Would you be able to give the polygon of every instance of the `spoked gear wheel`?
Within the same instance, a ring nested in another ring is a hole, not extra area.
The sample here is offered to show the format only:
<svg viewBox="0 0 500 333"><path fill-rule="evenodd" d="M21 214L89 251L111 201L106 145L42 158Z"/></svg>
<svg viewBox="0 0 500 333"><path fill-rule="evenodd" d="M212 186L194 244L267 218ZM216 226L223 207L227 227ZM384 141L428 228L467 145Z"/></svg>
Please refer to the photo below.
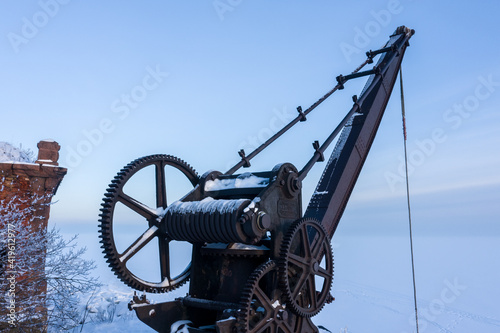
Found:
<svg viewBox="0 0 500 333"><path fill-rule="evenodd" d="M285 305L285 300L280 289L278 287L278 269L275 261L268 261L257 268L251 275L243 292L239 314L238 323L240 333L293 333L300 330L303 318L294 315Z"/></svg>
<svg viewBox="0 0 500 333"><path fill-rule="evenodd" d="M330 290L333 278L333 259L330 241L324 228L316 219L305 218L294 222L287 233L282 244L279 263L280 281L282 288L285 292L286 299L293 312L301 316L307 317L311 317L320 312L330 295Z"/></svg>
<svg viewBox="0 0 500 333"><path fill-rule="evenodd" d="M172 167L182 172L193 186L197 185L199 178L193 168L182 160L170 155L151 155L134 160L118 172L107 189L103 200L99 222L99 231L104 255L113 272L126 284L135 289L148 292L167 292L180 286L188 280L190 272L190 263L178 276L171 276L169 246L171 241L165 233L161 231L160 224L162 217L159 212L167 207L166 180L166 174L165 167ZM115 209L117 202L122 204L145 219L144 227L145 231L140 235L121 253L117 249L113 232L113 224L117 223L115 219ZM134 274L127 268L127 262L146 245L151 242L154 238L158 238L159 254L159 264L161 280L155 282L145 281ZM155 171L155 186L156 208L149 207L130 196L124 193L123 189L128 180L139 171L153 164Z"/></svg>

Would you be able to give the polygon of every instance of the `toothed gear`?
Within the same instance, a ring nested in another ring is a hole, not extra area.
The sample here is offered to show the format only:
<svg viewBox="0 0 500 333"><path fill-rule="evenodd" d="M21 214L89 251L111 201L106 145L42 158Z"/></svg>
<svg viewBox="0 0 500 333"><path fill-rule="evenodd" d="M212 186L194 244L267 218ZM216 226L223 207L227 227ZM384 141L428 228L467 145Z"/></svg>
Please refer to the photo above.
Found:
<svg viewBox="0 0 500 333"><path fill-rule="evenodd" d="M240 333L295 333L301 328L302 318L294 315L286 306L282 293L278 287L278 268L275 261L269 261L259 266L251 275L243 291L240 305L241 307L238 313L238 328Z"/></svg>
<svg viewBox="0 0 500 333"><path fill-rule="evenodd" d="M308 218L303 218L293 223L284 238L281 248L279 264L280 280L281 287L284 291L287 302L295 314L306 317L311 317L320 312L324 305L330 298L330 290L333 278L333 260L332 251L329 238L324 228L321 223L314 219Z"/></svg>
<svg viewBox="0 0 500 333"><path fill-rule="evenodd" d="M156 181L155 190L157 207L165 209L167 205L165 174L165 166L169 166L179 170L185 175L194 187L198 182L199 178L193 167L176 157L168 155L151 155L134 160L119 171L112 181L104 195L99 222L100 244L108 265L119 279L127 285L137 290L156 293L167 292L179 287L189 279L190 269L190 263L178 276L171 276L170 271L169 245L170 240L160 227L161 218L157 208L148 207L123 192L123 188L129 179L140 170L154 164ZM117 250L113 233L113 224L117 222L114 216L115 205L119 202L146 219L145 232L136 239L126 250L121 253ZM145 281L134 274L127 268L127 261L155 238L158 238L159 252L159 261L161 281L155 282Z"/></svg>

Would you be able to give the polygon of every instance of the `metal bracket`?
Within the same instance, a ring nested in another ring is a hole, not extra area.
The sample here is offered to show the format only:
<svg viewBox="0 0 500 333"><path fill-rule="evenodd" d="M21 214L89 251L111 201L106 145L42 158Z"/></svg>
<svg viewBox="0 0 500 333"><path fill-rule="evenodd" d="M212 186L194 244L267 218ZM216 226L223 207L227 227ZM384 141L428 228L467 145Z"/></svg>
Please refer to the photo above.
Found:
<svg viewBox="0 0 500 333"><path fill-rule="evenodd" d="M319 141L317 140L313 142L313 148L314 148L316 153L320 155L319 156L318 161L321 162L325 160L323 152L318 148L320 148Z"/></svg>
<svg viewBox="0 0 500 333"><path fill-rule="evenodd" d="M300 116L299 121L303 122L307 120L306 115L303 113L302 108L303 107L299 106L298 105L297 110Z"/></svg>
<svg viewBox="0 0 500 333"><path fill-rule="evenodd" d="M339 87L338 89L340 90L344 89L344 84L347 80L346 81L345 77L341 74L337 76L336 79L338 83Z"/></svg>
<svg viewBox="0 0 500 333"><path fill-rule="evenodd" d="M373 69L361 72L354 73L347 75L340 75L336 77L336 79L338 83L339 88L337 89L341 90L344 89L344 85L348 80L361 77L380 73L380 70L376 65Z"/></svg>
<svg viewBox="0 0 500 333"><path fill-rule="evenodd" d="M366 52L366 54L369 60L370 60L369 63L372 63L375 56L379 54L391 51L396 53L396 56L399 56L399 51L395 44L392 44L391 46L374 51L370 50L371 51Z"/></svg>
<svg viewBox="0 0 500 333"><path fill-rule="evenodd" d="M128 308L131 312L133 310L136 305L150 304L150 303L149 299L148 301L145 294L140 295L142 296L137 296L137 294L135 290L134 293L133 298L128 304Z"/></svg>
<svg viewBox="0 0 500 333"><path fill-rule="evenodd" d="M354 105L356 105L358 109L357 113L358 111L358 113L362 113L362 110L360 104L358 103L358 99L357 95L353 95L352 98L352 99L354 103Z"/></svg>
<svg viewBox="0 0 500 333"><path fill-rule="evenodd" d="M244 150L245 149L241 149L238 153L240 157L241 157L243 162L244 162L243 167L247 168L251 166L249 159L247 158Z"/></svg>

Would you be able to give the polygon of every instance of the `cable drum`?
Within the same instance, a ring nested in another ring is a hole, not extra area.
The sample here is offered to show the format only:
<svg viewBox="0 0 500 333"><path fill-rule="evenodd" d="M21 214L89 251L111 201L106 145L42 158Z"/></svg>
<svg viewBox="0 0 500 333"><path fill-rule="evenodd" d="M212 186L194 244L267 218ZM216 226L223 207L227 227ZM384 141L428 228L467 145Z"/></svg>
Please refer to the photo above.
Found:
<svg viewBox="0 0 500 333"><path fill-rule="evenodd" d="M172 240L184 241L195 243L205 242L208 243L215 243L219 242L228 243L236 242L240 243L244 243L248 242L248 238L243 231L239 220L242 215L244 210L251 202L249 199L225 200L216 200L212 198L206 198L200 201L183 202L179 201L172 203L166 210L164 217L164 227L167 234Z"/></svg>

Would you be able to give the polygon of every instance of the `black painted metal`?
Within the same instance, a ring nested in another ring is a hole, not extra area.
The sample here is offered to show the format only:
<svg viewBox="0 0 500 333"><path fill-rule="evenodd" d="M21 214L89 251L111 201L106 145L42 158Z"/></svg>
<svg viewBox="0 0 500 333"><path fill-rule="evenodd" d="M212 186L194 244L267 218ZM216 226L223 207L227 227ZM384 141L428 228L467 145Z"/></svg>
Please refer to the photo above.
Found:
<svg viewBox="0 0 500 333"><path fill-rule="evenodd" d="M226 172L225 175L230 175L232 174L242 167L246 167L250 166L249 161L286 132L297 123L306 121L306 116L322 103L336 91L344 88L343 82L339 81L337 85L329 91L308 108L307 110L303 111L301 105L297 109L299 115L286 125L282 129L276 133L253 151L247 156L245 156L244 151L240 150L239 155L243 159ZM366 73L361 75L357 74L365 65L371 63L368 59L367 61L363 62L359 67L346 77L353 75L359 75L355 77L370 75ZM338 76L342 77L342 75Z"/></svg>
<svg viewBox="0 0 500 333"><path fill-rule="evenodd" d="M321 158L328 147L334 140L338 135L344 128L347 123L352 117L355 113L360 111L359 104L355 103L353 107L343 119L340 123L326 140L315 152L313 156L307 163L299 173L298 180L303 181L312 167L313 167L315 163L322 160Z"/></svg>
<svg viewBox="0 0 500 333"><path fill-rule="evenodd" d="M240 304L227 302L215 301L209 300L196 298L188 296L180 299L182 305L190 307L210 310L215 311L222 311L227 309L238 308Z"/></svg>
<svg viewBox="0 0 500 333"><path fill-rule="evenodd" d="M325 168L322 176L307 208L304 216L315 218L322 222L331 237L333 236L368 153L372 144L393 88L409 40L415 31L405 28L400 28L384 48L385 52L378 62L376 67L379 69L378 74L372 74L357 102L361 109L361 113L350 116L348 124L343 128L341 136Z"/></svg>
<svg viewBox="0 0 500 333"><path fill-rule="evenodd" d="M344 89L344 83L352 79L358 78L371 75L378 73L378 69L379 68L375 67L373 69L361 72L353 73L345 76L343 75L338 75L336 79L341 88L338 89Z"/></svg>
<svg viewBox="0 0 500 333"><path fill-rule="evenodd" d="M136 160L120 172L108 191L104 200L101 227L104 252L111 266L123 281L135 288L152 292L167 292L190 279L189 292L186 297L159 304L149 304L144 298L134 297L130 305L140 320L159 332L170 332L171 327L181 320L190 320L189 332L258 333L275 331L292 332L319 332L309 317L316 314L333 299L329 291L333 275L333 261L329 244L372 143L392 90L412 30L400 26L383 49L366 53L368 59L351 74L337 77L338 84L305 111L298 107L298 116L272 137L248 155L242 150L238 152L242 160L224 174L218 171L211 171L198 178L194 171L182 161L167 155L157 155ZM305 121L308 114L349 80L370 75L369 80L359 98L354 95L352 108L323 143L313 142L314 154L300 171L289 163L278 164L270 171L234 175L239 168L250 166L250 160L298 122ZM114 220L113 207L118 201L139 214L148 222L149 228L132 243L124 253L118 254L114 246L112 226ZM159 240L161 284L142 282L126 269L126 260L137 253L154 237ZM164 214L158 215L157 211L124 194L121 187L138 169L151 164L155 165L156 206L164 209ZM167 204L164 165L170 165L180 169L190 179L195 188L177 202ZM324 151L341 134L305 213L302 213L302 182L316 162L324 160ZM192 243L192 258L187 270L177 277L171 277L169 244L172 240ZM373 56L383 54L372 70L360 72L363 66L373 62ZM316 278L324 278L323 284L315 285ZM324 268L320 263L326 261Z"/></svg>

